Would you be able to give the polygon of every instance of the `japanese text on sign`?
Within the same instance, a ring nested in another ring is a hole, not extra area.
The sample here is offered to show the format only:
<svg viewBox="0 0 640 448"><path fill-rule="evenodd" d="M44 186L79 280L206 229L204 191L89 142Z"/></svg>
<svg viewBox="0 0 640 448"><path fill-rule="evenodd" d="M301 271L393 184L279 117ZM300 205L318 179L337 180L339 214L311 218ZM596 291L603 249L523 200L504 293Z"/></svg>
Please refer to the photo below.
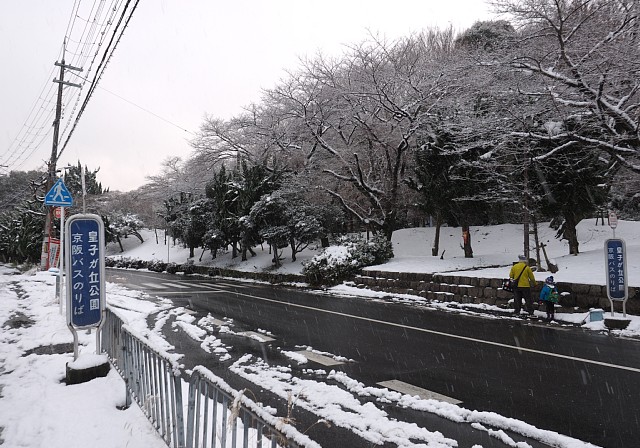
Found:
<svg viewBox="0 0 640 448"><path fill-rule="evenodd" d="M614 239L608 239L605 245L607 268L607 289L608 295L611 300L626 300L627 290L626 282L625 255L625 247L622 240Z"/></svg>
<svg viewBox="0 0 640 448"><path fill-rule="evenodd" d="M69 267L70 285L68 299L68 316L70 323L77 327L87 327L99 324L101 320L104 296L104 282L102 270L104 265L102 260L103 254L101 249L102 241L102 228L101 223L94 219L72 219L68 223L69 251Z"/></svg>

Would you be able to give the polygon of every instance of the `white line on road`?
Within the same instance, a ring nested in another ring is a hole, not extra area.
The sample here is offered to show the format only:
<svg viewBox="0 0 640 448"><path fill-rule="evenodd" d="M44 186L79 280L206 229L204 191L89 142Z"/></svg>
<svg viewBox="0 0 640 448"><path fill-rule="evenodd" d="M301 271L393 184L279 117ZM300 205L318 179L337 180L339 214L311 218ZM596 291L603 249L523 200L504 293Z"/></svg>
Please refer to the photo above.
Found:
<svg viewBox="0 0 640 448"><path fill-rule="evenodd" d="M473 342L524 352L533 353L546 356L575 361L596 365L630 371L640 373L640 368L619 365L577 357L528 348L490 341L433 330L370 318L334 311L321 309L310 306L270 299L244 293L236 293L236 296L244 296L267 302L325 313L364 321L422 332L451 338Z"/></svg>
<svg viewBox="0 0 640 448"><path fill-rule="evenodd" d="M369 318L333 311L320 309L314 307L275 300L244 293L236 293L236 297L241 296L249 297L268 302L321 312L328 314L336 315L395 327L408 329L431 334L494 346L525 352L534 353L546 356L575 361L606 367L619 369L633 372L640 373L640 368L619 365L565 355L547 352L540 350L533 349L484 340L432 330ZM216 292L214 291L199 291L202 292ZM144 274L137 274L142 276Z"/></svg>
<svg viewBox="0 0 640 448"><path fill-rule="evenodd" d="M214 290L220 289L219 287L212 285L200 283L195 283L193 284L201 288L213 289Z"/></svg>
<svg viewBox="0 0 640 448"><path fill-rule="evenodd" d="M228 293L228 291L220 290L191 290L187 291L164 291L157 293L163 295L161 296L170 295L186 295L195 294L216 293Z"/></svg>
<svg viewBox="0 0 640 448"><path fill-rule="evenodd" d="M189 288L190 287L182 284L175 283L163 282L164 285L171 286L176 288L185 289Z"/></svg>
<svg viewBox="0 0 640 448"><path fill-rule="evenodd" d="M164 285L156 283L141 283L142 286L148 287L154 289L166 289L169 287Z"/></svg>

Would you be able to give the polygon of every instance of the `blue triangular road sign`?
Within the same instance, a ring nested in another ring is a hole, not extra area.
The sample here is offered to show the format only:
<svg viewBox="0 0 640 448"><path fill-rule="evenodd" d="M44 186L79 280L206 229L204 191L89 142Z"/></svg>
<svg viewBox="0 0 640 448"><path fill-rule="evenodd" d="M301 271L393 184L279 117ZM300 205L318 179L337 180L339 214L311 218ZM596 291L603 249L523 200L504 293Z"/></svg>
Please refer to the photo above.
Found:
<svg viewBox="0 0 640 448"><path fill-rule="evenodd" d="M58 179L51 189L46 195L44 199L44 204L48 206L56 206L69 207L73 205L73 200L71 195L64 183L62 178L58 178Z"/></svg>

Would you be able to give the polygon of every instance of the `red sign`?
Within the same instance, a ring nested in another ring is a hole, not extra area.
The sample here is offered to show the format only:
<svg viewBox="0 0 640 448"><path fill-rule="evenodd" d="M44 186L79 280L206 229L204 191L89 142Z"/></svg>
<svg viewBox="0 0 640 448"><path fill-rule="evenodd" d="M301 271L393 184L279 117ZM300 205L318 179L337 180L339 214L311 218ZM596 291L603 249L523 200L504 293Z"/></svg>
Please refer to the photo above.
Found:
<svg viewBox="0 0 640 448"><path fill-rule="evenodd" d="M50 238L49 241L48 265L48 268L58 268L59 259L60 255L60 240L56 238Z"/></svg>
<svg viewBox="0 0 640 448"><path fill-rule="evenodd" d="M61 207L54 207L54 215L56 219L60 219L61 217Z"/></svg>

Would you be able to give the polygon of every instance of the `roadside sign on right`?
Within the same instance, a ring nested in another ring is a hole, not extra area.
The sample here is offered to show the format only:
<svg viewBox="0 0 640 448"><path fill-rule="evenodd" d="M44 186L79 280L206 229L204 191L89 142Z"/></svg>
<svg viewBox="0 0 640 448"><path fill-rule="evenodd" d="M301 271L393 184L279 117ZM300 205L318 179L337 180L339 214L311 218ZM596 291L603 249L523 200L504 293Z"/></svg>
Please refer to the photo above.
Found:
<svg viewBox="0 0 640 448"><path fill-rule="evenodd" d="M617 238L605 240L606 277L607 285L607 294L610 301L626 301L628 296L626 262L626 246L624 240Z"/></svg>
<svg viewBox="0 0 640 448"><path fill-rule="evenodd" d="M609 225L613 230L615 230L618 224L618 219L616 213L613 211L609 211L608 215L608 219Z"/></svg>

